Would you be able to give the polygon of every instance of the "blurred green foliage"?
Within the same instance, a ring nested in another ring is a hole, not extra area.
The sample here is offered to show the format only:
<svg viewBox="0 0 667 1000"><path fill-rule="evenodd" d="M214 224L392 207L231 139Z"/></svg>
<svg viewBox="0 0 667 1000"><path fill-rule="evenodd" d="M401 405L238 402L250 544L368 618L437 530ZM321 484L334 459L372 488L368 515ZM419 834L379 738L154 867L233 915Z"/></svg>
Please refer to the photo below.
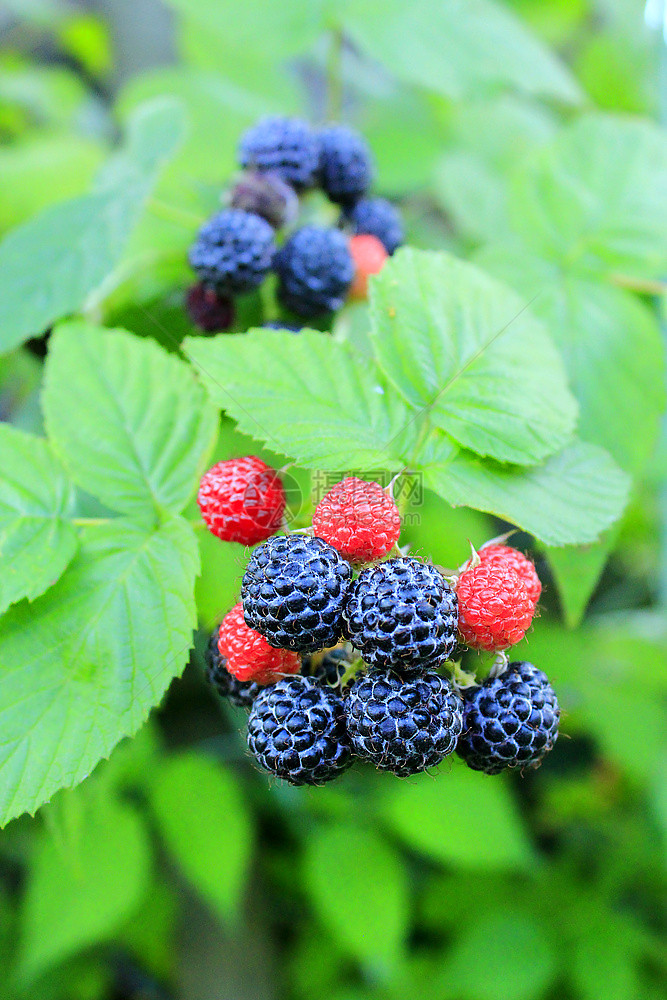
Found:
<svg viewBox="0 0 667 1000"><path fill-rule="evenodd" d="M241 713L217 702L203 681L202 651L210 629L236 597L245 552L201 535L202 572L195 591L201 629L190 665L135 740L123 742L77 789L61 791L33 818L16 819L0 835L0 1000L126 1000L130 998L340 1000L397 1000L415 996L448 1000L658 1000L667 965L661 944L667 771L663 737L667 624L665 612L665 452L654 453L661 398L645 371L661 367L653 282L664 277L665 179L647 177L634 153L657 132L660 38L645 27L639 0L541 0L344 4L171 0L177 61L118 80L112 22L64 2L14 2L0 7L0 232L67 198L84 194L123 125L145 98L166 96L182 101L189 124L186 139L162 176L150 212L140 223L98 308L104 319L174 348L190 330L180 305L188 274L183 251L233 171L237 135L261 114L298 112L314 119L338 113L365 132L376 154L381 191L400 201L411 243L474 257L525 294L549 289L534 305L563 351L589 440L605 445L640 481L620 527L588 551L536 554L546 587L542 617L517 653L548 671L563 705L562 739L537 774L486 779L451 761L436 776L400 782L357 767L336 785L307 791L272 784L252 768L245 754ZM485 514L449 505L428 491L404 535L417 552L451 568L501 527ZM0 416L20 428L41 433L39 344L6 353L0 367ZM600 256L594 224L601 207L617 209L620 242ZM226 421L218 439L216 459L258 448ZM338 317L364 350L365 306ZM604 147L605 120L584 117L594 108L626 115ZM627 189L651 197L623 203L614 179L637 168ZM309 475L295 470L301 493L309 497ZM583 233L585 261L570 252ZM602 271L618 279L601 288ZM242 306L250 324L256 303Z"/></svg>

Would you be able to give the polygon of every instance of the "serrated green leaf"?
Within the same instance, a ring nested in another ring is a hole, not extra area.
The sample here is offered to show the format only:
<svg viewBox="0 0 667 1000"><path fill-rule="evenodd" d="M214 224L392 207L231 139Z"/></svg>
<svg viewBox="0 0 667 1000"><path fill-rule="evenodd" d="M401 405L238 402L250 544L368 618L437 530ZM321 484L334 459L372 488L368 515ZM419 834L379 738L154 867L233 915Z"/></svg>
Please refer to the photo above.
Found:
<svg viewBox="0 0 667 1000"><path fill-rule="evenodd" d="M436 781L421 778L412 784L397 783L388 789L381 803L379 816L409 846L432 858L464 869L481 870L502 868L519 869L531 866L532 854L517 808L504 781L489 780L460 763L442 765Z"/></svg>
<svg viewBox="0 0 667 1000"><path fill-rule="evenodd" d="M351 6L345 17L345 28L360 45L399 77L454 99L460 99L474 92L509 87L573 103L582 99L578 85L565 67L503 7L488 0L448 0L447 4L432 0L418 0L407 5L400 0L377 0Z"/></svg>
<svg viewBox="0 0 667 1000"><path fill-rule="evenodd" d="M31 858L26 893L23 902L20 977L29 982L53 965L96 943L110 939L119 926L132 915L147 890L150 876L151 850L145 825L134 808L106 796L78 807L81 814L72 818L75 828L67 843L62 843L51 826L42 830Z"/></svg>
<svg viewBox="0 0 667 1000"><path fill-rule="evenodd" d="M105 330L78 320L60 326L53 336L46 365L43 404L48 435L77 484L115 510L145 517L154 515L156 509L180 513L193 491L205 459L212 446L217 432L217 414L202 388L197 384L188 365L150 340L138 338L122 330Z"/></svg>
<svg viewBox="0 0 667 1000"><path fill-rule="evenodd" d="M231 773L212 759L192 753L170 758L159 771L152 796L152 803L159 829L167 848L186 876L223 919L229 920L238 913L253 846L253 828L241 790ZM211 849L217 843L224 844L224 850Z"/></svg>
<svg viewBox="0 0 667 1000"><path fill-rule="evenodd" d="M2 467L0 471L0 556L3 566L0 582L0 613L4 612L9 605L23 598L34 599L55 583L62 574L75 553L77 545L76 534L68 519L74 503L73 487L63 468L46 441L5 424L0 424L0 451L2 455Z"/></svg>
<svg viewBox="0 0 667 1000"><path fill-rule="evenodd" d="M623 469L636 475L652 455L664 406L664 357L662 341L655 318L645 305L629 292L592 279L535 256L522 244L486 247L478 256L483 265L534 300L533 311L542 319L562 353L573 390L580 407L579 434L582 439L606 448ZM566 620L571 627L579 622L613 545L614 538L610 537L589 550L553 550L548 555L554 570Z"/></svg>
<svg viewBox="0 0 667 1000"><path fill-rule="evenodd" d="M535 251L579 270L600 273L620 272L634 277L651 276L662 277L667 267L667 190L664 180L667 170L667 134L657 126L647 121L589 113L563 129L553 146L541 150L516 173L510 197L510 213L515 229Z"/></svg>
<svg viewBox="0 0 667 1000"><path fill-rule="evenodd" d="M305 330L297 336L280 331L254 330L246 335L186 338L183 346L213 400L237 420L240 430L268 444L271 448L293 457L303 466L335 470L402 467L402 442L410 414L371 362L361 366L347 347L318 332ZM406 429L416 437L416 425Z"/></svg>
<svg viewBox="0 0 667 1000"><path fill-rule="evenodd" d="M138 109L129 129L126 150L113 158L104 170L98 188L91 193L48 208L8 234L0 247L0 273L2 277L2 293L0 297L0 351L6 351L32 336L41 334L58 319L81 309L88 295L99 287L117 263L160 169L180 140L184 124L177 104L164 99Z"/></svg>
<svg viewBox="0 0 667 1000"><path fill-rule="evenodd" d="M575 442L539 466L527 469L482 461L463 451L446 465L431 465L424 468L424 483L453 505L465 505L497 515L533 534L538 539L550 545L582 544L595 541L601 533L618 519L627 501L630 481L604 450L582 442Z"/></svg>
<svg viewBox="0 0 667 1000"><path fill-rule="evenodd" d="M122 737L134 733L186 662L195 623L194 580L198 565L196 541L190 527L182 519L171 519L153 531L121 519L85 529L76 558L55 586L31 605L24 601L10 609L0 622L0 727L4 736L0 750L0 824L47 801L58 788L79 783Z"/></svg>
<svg viewBox="0 0 667 1000"><path fill-rule="evenodd" d="M408 249L400 250L370 282L372 329L371 337L380 366L409 404L428 410L429 419L465 447L498 460L531 465L557 450L568 440L574 427L577 407L568 389L562 362L542 325L528 311L527 304L506 287L473 266L446 254Z"/></svg>
<svg viewBox="0 0 667 1000"><path fill-rule="evenodd" d="M405 937L409 912L405 873L397 854L375 834L357 826L341 824L311 833L305 844L304 871L306 886L322 922L344 951L363 961L395 961Z"/></svg>

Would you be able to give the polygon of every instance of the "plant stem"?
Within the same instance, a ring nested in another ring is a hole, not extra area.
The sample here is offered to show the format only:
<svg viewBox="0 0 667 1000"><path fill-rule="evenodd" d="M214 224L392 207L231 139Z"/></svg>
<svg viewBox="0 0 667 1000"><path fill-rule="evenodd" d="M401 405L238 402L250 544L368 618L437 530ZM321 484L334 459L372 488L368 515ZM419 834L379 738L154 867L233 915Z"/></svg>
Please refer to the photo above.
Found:
<svg viewBox="0 0 667 1000"><path fill-rule="evenodd" d="M327 65L327 120L338 121L342 118L343 100L342 60L344 40L343 29L339 26L331 28L331 37Z"/></svg>
<svg viewBox="0 0 667 1000"><path fill-rule="evenodd" d="M610 279L613 284L619 287L628 289L642 294L655 295L667 294L667 283L659 280L644 279L629 275L621 274L612 274Z"/></svg>

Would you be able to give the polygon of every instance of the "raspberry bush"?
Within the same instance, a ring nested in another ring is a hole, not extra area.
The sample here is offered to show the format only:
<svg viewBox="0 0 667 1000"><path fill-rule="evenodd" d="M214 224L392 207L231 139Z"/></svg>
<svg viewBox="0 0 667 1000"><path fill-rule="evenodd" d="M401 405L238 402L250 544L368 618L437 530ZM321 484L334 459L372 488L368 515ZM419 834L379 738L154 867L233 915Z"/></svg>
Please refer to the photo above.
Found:
<svg viewBox="0 0 667 1000"><path fill-rule="evenodd" d="M0 134L0 994L8 1000L194 1000L201 995L363 1000L435 995L452 1000L599 1000L661 997L659 844L663 810L664 447L656 449L665 404L662 329L667 260L667 142L663 128L661 3L513 0L366 4L142 2L74 5L57 1L3 7Z"/></svg>

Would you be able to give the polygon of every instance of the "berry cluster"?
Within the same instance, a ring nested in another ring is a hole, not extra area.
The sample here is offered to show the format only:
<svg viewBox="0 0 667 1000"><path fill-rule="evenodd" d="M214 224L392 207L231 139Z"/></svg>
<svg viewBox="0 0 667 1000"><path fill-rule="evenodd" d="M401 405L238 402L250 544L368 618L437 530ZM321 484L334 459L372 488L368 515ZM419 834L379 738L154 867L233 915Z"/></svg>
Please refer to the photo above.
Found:
<svg viewBox="0 0 667 1000"><path fill-rule="evenodd" d="M229 195L228 206L205 221L189 251L189 261L199 281L188 292L186 303L191 320L207 333L231 328L234 318L234 297L257 289L272 270L277 277L277 298L282 307L304 322L338 310L348 297L365 298L369 274L377 273L403 240L402 224L395 208L386 199L367 197L374 175L373 159L364 138L344 125L330 124L316 130L297 118L272 117L261 120L241 137L237 156L243 171ZM294 229L298 217L300 196L317 187L341 210L337 229L308 224ZM285 228L292 230L278 247L277 233Z"/></svg>
<svg viewBox="0 0 667 1000"><path fill-rule="evenodd" d="M407 555L399 548L400 514L388 488L350 476L338 483L317 503L311 528L275 535L286 505L278 474L254 456L220 463L203 476L199 500L205 522L218 537L255 545L242 580L240 602L228 613L212 637L207 654L209 678L221 695L250 710L247 745L263 768L295 785L321 784L340 775L357 757L402 777L423 772L456 751L471 768L494 775L507 768L536 768L558 738L559 702L545 674L527 662L508 663L505 649L522 639L535 613L542 587L531 560L511 547L491 542L474 553L457 574L447 575L432 564ZM479 683L453 660L466 648L499 653L486 679Z"/></svg>

